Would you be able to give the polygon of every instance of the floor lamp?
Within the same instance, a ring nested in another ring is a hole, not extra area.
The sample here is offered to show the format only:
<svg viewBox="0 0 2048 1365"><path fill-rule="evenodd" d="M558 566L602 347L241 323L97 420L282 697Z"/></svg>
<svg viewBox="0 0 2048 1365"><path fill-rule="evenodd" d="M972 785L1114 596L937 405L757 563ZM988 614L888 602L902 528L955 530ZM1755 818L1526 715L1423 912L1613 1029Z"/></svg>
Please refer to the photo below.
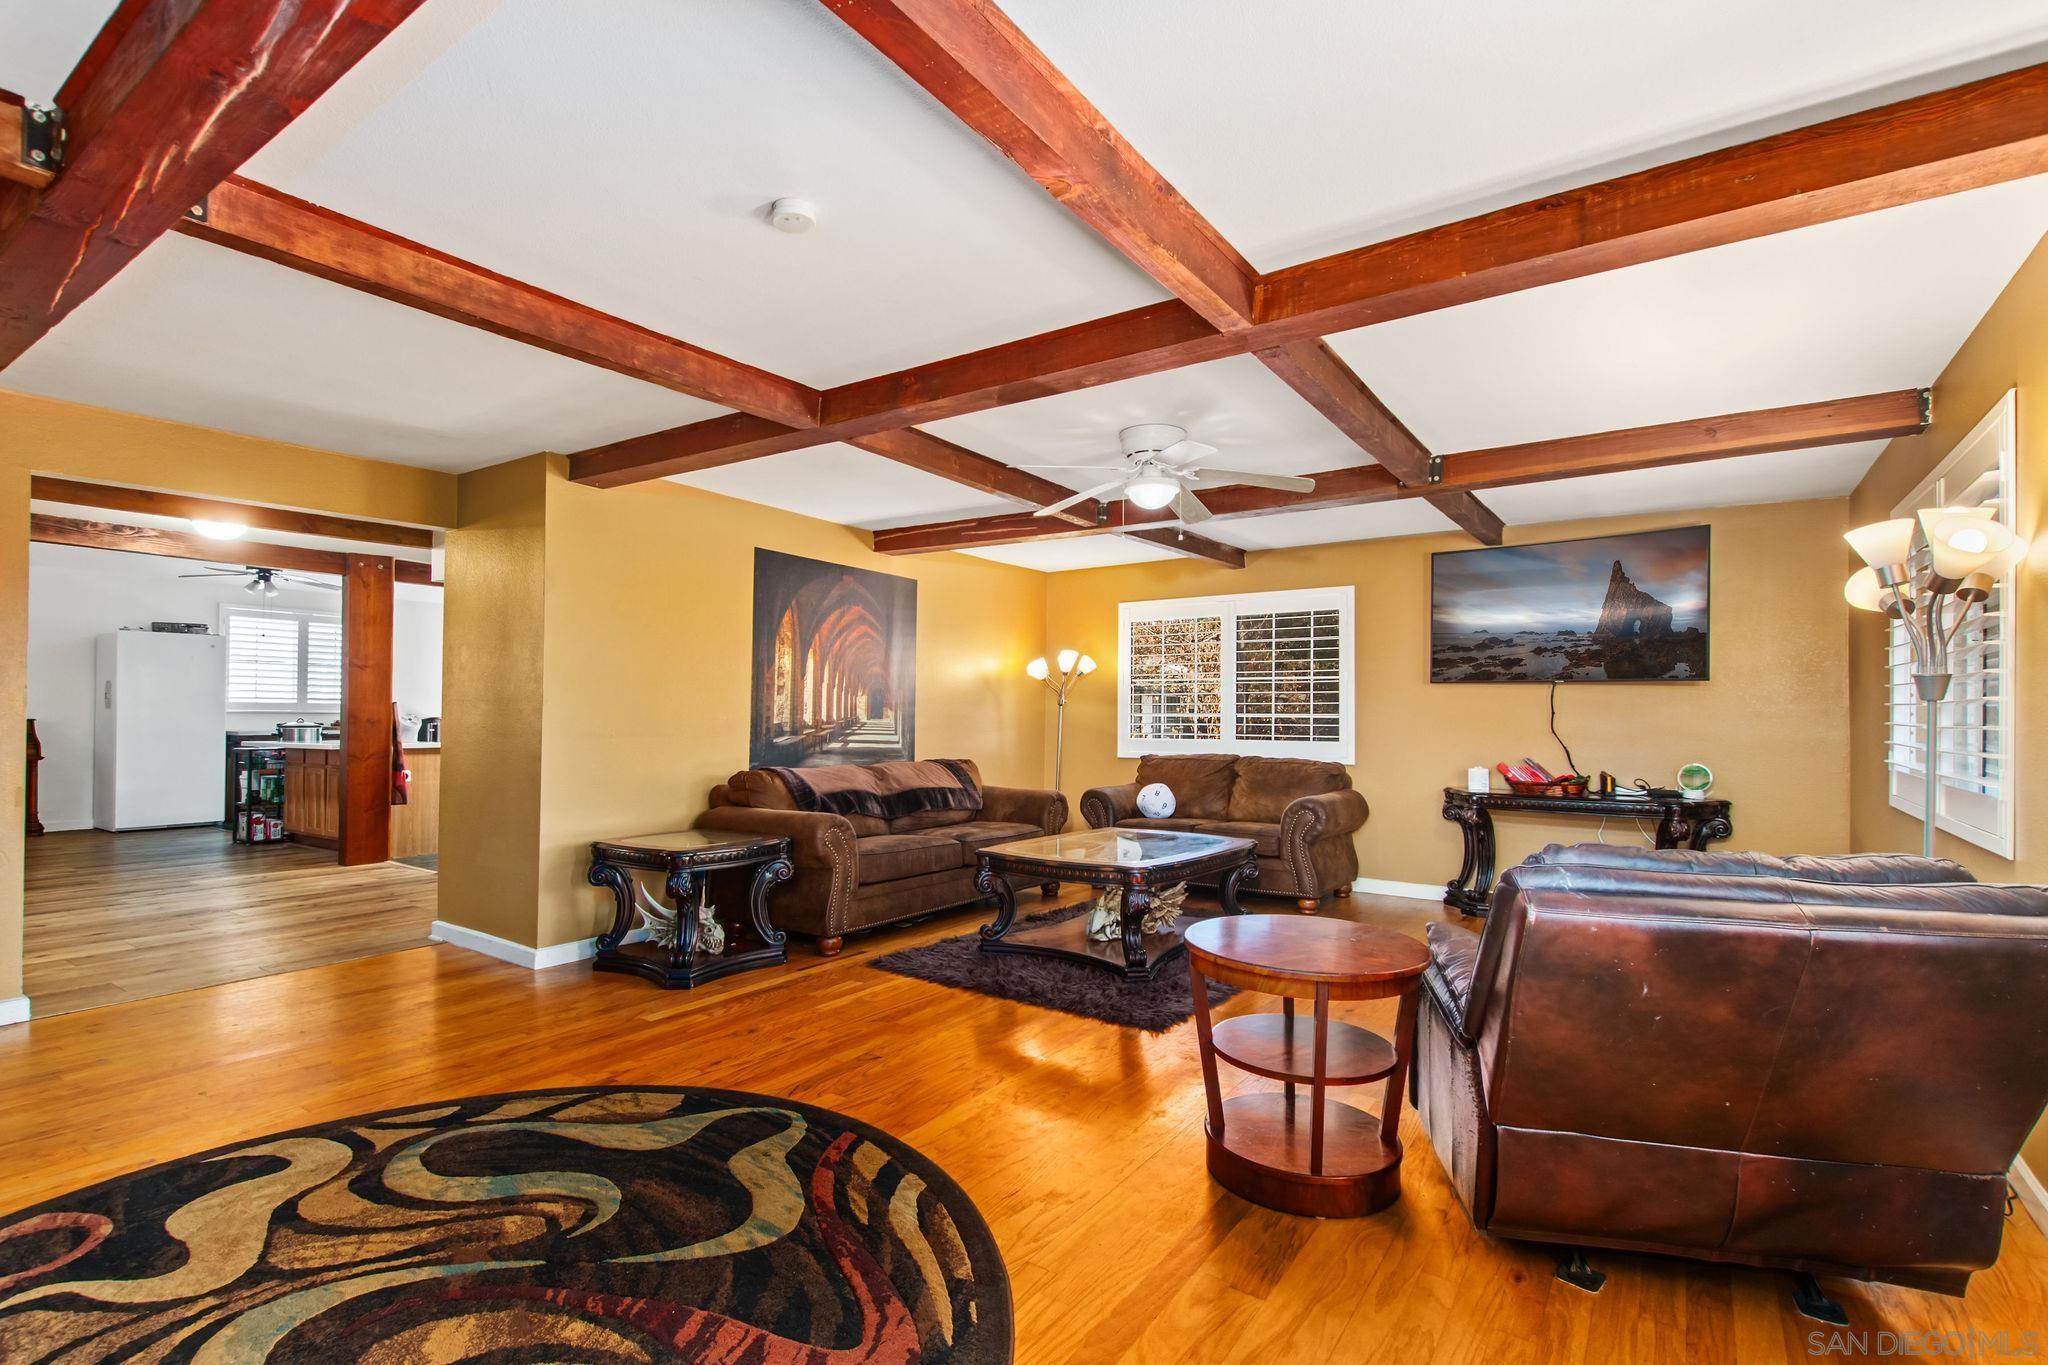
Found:
<svg viewBox="0 0 2048 1365"><path fill-rule="evenodd" d="M1938 807L1939 707L1951 684L1950 646L1970 611L1987 600L1998 581L2024 558L2027 545L1996 519L1992 508L1926 508L1916 516L1869 524L1847 532L1845 538L1867 566L1850 577L1843 592L1852 607L1882 613L1901 622L1910 643L1915 689L1926 711L1924 761L1923 856L1932 857ZM1917 571L1912 566L1916 529L1928 549L1927 564Z"/></svg>
<svg viewBox="0 0 2048 1365"><path fill-rule="evenodd" d="M1057 654L1058 675L1056 680L1044 656L1036 658L1026 665L1026 674L1042 683L1055 694L1058 703L1055 758L1055 791L1062 791L1064 713L1070 691L1080 679L1095 671L1097 664L1091 657L1066 648Z"/></svg>

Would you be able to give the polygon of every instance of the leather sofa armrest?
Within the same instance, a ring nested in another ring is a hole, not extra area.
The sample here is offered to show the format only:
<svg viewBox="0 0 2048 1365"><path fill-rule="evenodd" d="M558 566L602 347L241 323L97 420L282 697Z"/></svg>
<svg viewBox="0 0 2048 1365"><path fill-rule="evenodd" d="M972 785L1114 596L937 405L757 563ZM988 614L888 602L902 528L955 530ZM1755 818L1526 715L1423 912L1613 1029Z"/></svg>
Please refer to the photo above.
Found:
<svg viewBox="0 0 2048 1365"><path fill-rule="evenodd" d="M1432 922L1426 927L1426 941L1432 964L1430 971L1438 976L1446 989L1440 995L1451 1014L1449 1020L1459 1037L1468 1043L1474 1041L1468 1022L1467 1008L1477 967L1480 938L1470 931L1448 923Z"/></svg>
<svg viewBox="0 0 2048 1365"><path fill-rule="evenodd" d="M1281 839L1283 846L1293 843L1296 837L1311 841L1330 835L1348 835L1363 826L1370 812L1364 796L1353 788L1340 791L1296 798L1283 811Z"/></svg>
<svg viewBox="0 0 2048 1365"><path fill-rule="evenodd" d="M1033 824L1049 834L1061 832L1065 828L1069 814L1064 794L1049 790L983 786L981 792L984 804L979 816L981 820Z"/></svg>
<svg viewBox="0 0 2048 1365"><path fill-rule="evenodd" d="M1133 782L1120 785L1088 789L1081 798L1081 811L1084 819L1090 828L1106 828L1138 815L1137 800L1140 784Z"/></svg>
<svg viewBox="0 0 2048 1365"><path fill-rule="evenodd" d="M855 835L851 823L843 816L830 813L728 806L711 808L697 818L695 827L784 836L790 840L792 861L799 867L841 868L850 882L856 870Z"/></svg>

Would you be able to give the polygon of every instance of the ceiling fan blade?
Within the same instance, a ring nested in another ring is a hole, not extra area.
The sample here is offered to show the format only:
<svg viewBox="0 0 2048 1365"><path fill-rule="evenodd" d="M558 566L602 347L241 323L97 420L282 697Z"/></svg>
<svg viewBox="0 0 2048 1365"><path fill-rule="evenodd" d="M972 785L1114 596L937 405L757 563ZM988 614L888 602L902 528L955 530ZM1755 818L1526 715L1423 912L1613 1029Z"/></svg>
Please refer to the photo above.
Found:
<svg viewBox="0 0 2048 1365"><path fill-rule="evenodd" d="M1213 514L1192 492L1184 488L1171 505L1175 515L1183 524L1192 525L1211 519Z"/></svg>
<svg viewBox="0 0 2048 1365"><path fill-rule="evenodd" d="M1116 479L1076 493L1058 502L1035 510L1033 515L1040 517L1050 516L1077 504L1098 497L1113 490L1120 490L1125 480Z"/></svg>
<svg viewBox="0 0 2048 1365"><path fill-rule="evenodd" d="M1156 457L1170 463L1185 461L1191 462L1218 453L1215 447L1187 438L1183 438L1158 452Z"/></svg>
<svg viewBox="0 0 2048 1365"><path fill-rule="evenodd" d="M180 578L197 578L221 576L241 577L247 572L245 570L207 570L176 575Z"/></svg>
<svg viewBox="0 0 2048 1365"><path fill-rule="evenodd" d="M1302 492L1312 491L1316 485L1313 478L1215 468L1206 468L1194 472L1189 476L1203 485L1237 484Z"/></svg>

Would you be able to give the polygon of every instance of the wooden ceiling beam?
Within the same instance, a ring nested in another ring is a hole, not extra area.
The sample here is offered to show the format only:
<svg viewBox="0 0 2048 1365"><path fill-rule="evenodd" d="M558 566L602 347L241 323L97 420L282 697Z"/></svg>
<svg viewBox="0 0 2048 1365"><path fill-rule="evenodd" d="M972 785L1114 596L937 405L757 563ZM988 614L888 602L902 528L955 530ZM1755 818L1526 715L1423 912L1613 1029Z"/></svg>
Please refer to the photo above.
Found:
<svg viewBox="0 0 2048 1365"><path fill-rule="evenodd" d="M1423 492L1422 498L1483 545L1498 546L1504 542L1504 525L1503 520L1468 489L1452 490L1430 489Z"/></svg>
<svg viewBox="0 0 2048 1365"><path fill-rule="evenodd" d="M1443 458L1444 477L1437 485L1404 485L1382 466L1373 464L1317 473L1315 490L1307 494L1237 485L1203 493L1203 500L1219 518L1281 513L1421 497L1444 509L1436 499L1479 489L1900 436L1921 431L1932 416L1926 390L1903 390L1844 399L1739 413L1447 455ZM885 553L921 553L1117 531L1171 521L1171 512L1147 513L1118 502L1099 527L1046 526L1045 520L1020 515L906 527L874 533L875 549Z"/></svg>
<svg viewBox="0 0 2048 1365"><path fill-rule="evenodd" d="M31 477L30 498L41 501L143 514L240 523L251 528L423 549L432 548L435 532L424 528L232 502L45 476ZM234 542L213 542L229 549Z"/></svg>
<svg viewBox="0 0 2048 1365"><path fill-rule="evenodd" d="M0 227L0 369L12 362L110 279L355 65L417 7L421 0L300 0L292 5L239 4L224 0L126 0L60 94L67 133L62 169L42 191L20 190Z"/></svg>
<svg viewBox="0 0 2048 1365"><path fill-rule="evenodd" d="M35 542L158 556L198 562L340 576L344 572L346 555L342 552L246 541L223 542L185 533L131 525L37 513L31 513L30 540ZM432 584L430 564L414 560L394 559L395 573L399 582Z"/></svg>
<svg viewBox="0 0 2048 1365"><path fill-rule="evenodd" d="M777 430L816 424L820 396L815 389L602 312L260 184L233 176L204 198L204 217L183 217L175 226L181 233L460 323L771 421Z"/></svg>
<svg viewBox="0 0 2048 1365"><path fill-rule="evenodd" d="M868 452L975 489L1035 507L1049 505L1069 497L1074 490L912 427L854 439L849 443ZM1096 518L1096 502L1092 499L1051 515L1076 525L1093 525Z"/></svg>
<svg viewBox="0 0 2048 1365"><path fill-rule="evenodd" d="M958 0L822 0L826 7L1119 251L1218 330L1241 330L1254 319L1257 271L1142 157L1000 9L991 3L962 3Z"/></svg>
<svg viewBox="0 0 2048 1365"><path fill-rule="evenodd" d="M1259 333L1271 337L1318 336L1879 210L2048 171L2048 64L2042 64L1671 163L1284 269L1265 276L1260 285Z"/></svg>
<svg viewBox="0 0 2048 1365"><path fill-rule="evenodd" d="M1184 556L1212 561L1233 569L1243 569L1246 563L1246 552L1241 548L1210 539L1178 526L1129 530L1125 533L1128 538L1152 544Z"/></svg>
<svg viewBox="0 0 2048 1365"><path fill-rule="evenodd" d="M1279 346L1329 333L2048 171L2048 63L1632 174L1288 268L1261 278L1257 326L1223 333L1178 299L824 391L820 427L779 440L776 451L869 434ZM622 483L725 462L719 432L699 423L612 447L613 458L572 460L572 476L586 482Z"/></svg>

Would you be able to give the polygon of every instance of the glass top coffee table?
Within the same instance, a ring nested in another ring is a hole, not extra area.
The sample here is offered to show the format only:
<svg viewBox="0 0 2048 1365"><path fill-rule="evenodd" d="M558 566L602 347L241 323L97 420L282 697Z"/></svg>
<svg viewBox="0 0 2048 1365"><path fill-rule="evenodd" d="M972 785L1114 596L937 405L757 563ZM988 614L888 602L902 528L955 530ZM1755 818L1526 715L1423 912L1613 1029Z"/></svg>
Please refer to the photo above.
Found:
<svg viewBox="0 0 2048 1365"><path fill-rule="evenodd" d="M1145 933L1143 924L1157 892L1195 877L1218 875L1223 913L1242 915L1237 896L1240 886L1257 877L1256 846L1252 840L1184 832L1119 829L1101 829L1041 836L982 848L978 854L977 888L997 901L998 917L980 930L982 952L1030 954L1085 962L1115 972L1128 981L1147 981L1186 950L1181 933L1199 917L1183 914L1161 932ZM1121 938L1104 942L1087 936L1087 914L1010 933L1016 909L1011 882L1072 882L1122 891Z"/></svg>

